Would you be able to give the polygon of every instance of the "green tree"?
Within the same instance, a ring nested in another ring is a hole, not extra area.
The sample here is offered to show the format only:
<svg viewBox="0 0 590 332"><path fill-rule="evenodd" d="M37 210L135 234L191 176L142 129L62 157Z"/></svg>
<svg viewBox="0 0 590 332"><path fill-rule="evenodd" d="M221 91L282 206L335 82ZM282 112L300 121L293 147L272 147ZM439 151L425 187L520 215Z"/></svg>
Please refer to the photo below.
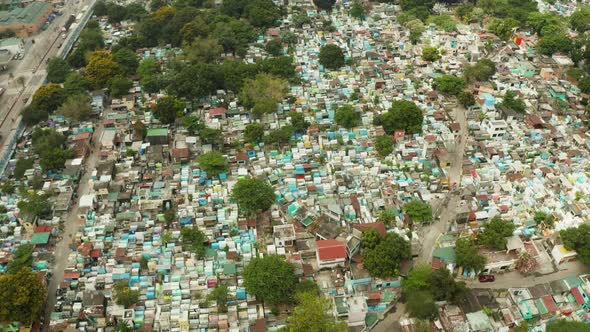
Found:
<svg viewBox="0 0 590 332"><path fill-rule="evenodd" d="M313 0L314 5L319 8L325 10L329 12L333 7L336 1L334 0Z"/></svg>
<svg viewBox="0 0 590 332"><path fill-rule="evenodd" d="M411 253L410 244L396 233L388 233L379 243L374 249L364 249L362 252L362 261L364 266L373 277L381 278L385 278L399 275L399 269L401 261L406 260L411 258Z"/></svg>
<svg viewBox="0 0 590 332"><path fill-rule="evenodd" d="M294 266L285 261L282 256L274 255L265 255L263 258L253 257L243 271L244 285L247 291L261 300L266 304L271 304L288 303L292 298L293 290L295 287L295 270Z"/></svg>
<svg viewBox="0 0 590 332"><path fill-rule="evenodd" d="M35 104L31 104L27 106L21 113L22 118L22 122L27 126L34 126L40 122L48 120L48 111L39 109Z"/></svg>
<svg viewBox="0 0 590 332"><path fill-rule="evenodd" d="M432 276L430 280L430 288L432 293L435 300L440 301L447 301L456 304L458 304L464 296L466 291L466 284L463 282L456 282L447 268L441 268L434 271Z"/></svg>
<svg viewBox="0 0 590 332"><path fill-rule="evenodd" d="M30 158L19 158L15 164L15 168L13 172L14 178L18 180L22 179L26 171L26 170L31 169L34 167L34 159Z"/></svg>
<svg viewBox="0 0 590 332"><path fill-rule="evenodd" d="M78 122L83 121L89 118L92 108L90 104L90 98L85 94L81 95L76 95L68 97L64 103L57 109L57 114L61 115L65 117L69 120L73 122Z"/></svg>
<svg viewBox="0 0 590 332"><path fill-rule="evenodd" d="M409 312L410 316L415 317L419 319L431 319L437 315L438 309L434 301L433 296L429 292L425 291L419 291L421 292L412 293L407 296L407 301L406 310Z"/></svg>
<svg viewBox="0 0 590 332"><path fill-rule="evenodd" d="M438 28L443 30L447 32L453 32L457 31L455 19L452 16L443 14L444 15L437 15L431 16L427 19L426 23L429 24L435 24Z"/></svg>
<svg viewBox="0 0 590 332"><path fill-rule="evenodd" d="M384 156L384 157L390 155L393 151L393 142L390 136L386 135L381 135L383 136L378 136L375 141L375 148L379 155Z"/></svg>
<svg viewBox="0 0 590 332"><path fill-rule="evenodd" d="M556 26L559 30L560 23L560 19L556 14L548 13L533 12L528 15L526 24L533 29L533 31L540 35L544 35L541 32L544 27L551 26Z"/></svg>
<svg viewBox="0 0 590 332"><path fill-rule="evenodd" d="M358 0L354 0L351 8L349 12L349 15L354 18L361 20L364 20L366 15L366 10L363 4Z"/></svg>
<svg viewBox="0 0 590 332"><path fill-rule="evenodd" d="M54 83L50 83L41 86L33 95L33 104L35 104L38 109L46 111L50 113L56 110L65 100L65 95L63 89L59 84Z"/></svg>
<svg viewBox="0 0 590 332"><path fill-rule="evenodd" d="M431 266L425 264L421 264L414 267L410 270L406 279L402 280L402 291L405 296L408 296L414 293L421 292L426 292L430 293L431 289L431 281L433 278L434 272Z"/></svg>
<svg viewBox="0 0 590 332"><path fill-rule="evenodd" d="M392 105L388 112L382 115L377 118L377 124L382 125L386 133L391 135L397 130L404 130L406 134L422 133L422 128L423 116L422 112L414 102L405 100L397 100L392 102Z"/></svg>
<svg viewBox="0 0 590 332"><path fill-rule="evenodd" d="M217 129L213 129L208 127L203 127L205 128L200 129L198 134L202 142L206 144L211 144L215 146L220 146L223 142L223 133L221 130Z"/></svg>
<svg viewBox="0 0 590 332"><path fill-rule="evenodd" d="M582 5L578 5L578 10L573 13L569 18L570 26L579 33L583 33L590 30L590 7Z"/></svg>
<svg viewBox="0 0 590 332"><path fill-rule="evenodd" d="M110 95L114 98L119 98L130 93L130 90L133 86L133 82L123 76L117 75L110 81L109 87Z"/></svg>
<svg viewBox="0 0 590 332"><path fill-rule="evenodd" d="M473 270L476 272L482 271L484 269L486 262L486 257L479 255L479 251L476 245L470 240L465 238L461 238L456 241L455 251L456 255L456 262L458 266L462 266L466 269Z"/></svg>
<svg viewBox="0 0 590 332"><path fill-rule="evenodd" d="M585 264L590 265L590 225L582 224L576 228L569 228L560 231L560 236L564 245L566 249L576 251L579 259Z"/></svg>
<svg viewBox="0 0 590 332"><path fill-rule="evenodd" d="M215 151L211 151L202 155L198 159L198 163L200 168L205 171L208 175L213 177L226 172L229 170L229 166L225 157L219 152Z"/></svg>
<svg viewBox="0 0 590 332"><path fill-rule="evenodd" d="M589 327L588 323L569 320L563 319L558 319L560 320L555 320L548 323L546 327L546 332L589 332Z"/></svg>
<svg viewBox="0 0 590 332"><path fill-rule="evenodd" d="M286 81L280 78L275 77L272 75L264 73L258 73L254 79L245 79L243 87L240 96L240 101L247 107L253 107L257 102L264 101L263 104L267 101L274 101L276 104L286 96L288 89L288 85Z"/></svg>
<svg viewBox="0 0 590 332"><path fill-rule="evenodd" d="M590 75L585 76L579 80L578 85L579 89L584 93L590 93Z"/></svg>
<svg viewBox="0 0 590 332"><path fill-rule="evenodd" d="M129 287L127 281L121 280L116 283L114 287L115 294L114 295L116 304L124 306L126 309L138 302L140 294L139 290L134 290Z"/></svg>
<svg viewBox="0 0 590 332"><path fill-rule="evenodd" d="M484 224L484 231L478 234L478 243L486 246L492 249L501 250L506 250L507 239L505 238L512 236L515 226L511 221L502 220L501 218L496 216L489 222Z"/></svg>
<svg viewBox="0 0 590 332"><path fill-rule="evenodd" d="M281 40L279 39L274 39L270 41L265 45L265 49L270 55L275 56L279 56L282 52L283 48L283 44Z"/></svg>
<svg viewBox="0 0 590 332"><path fill-rule="evenodd" d="M17 204L17 206L21 211L23 215L28 215L42 217L47 217L51 212L51 204L47 200L48 197L44 194L39 194L33 191L28 191L26 192L21 192L21 200Z"/></svg>
<svg viewBox="0 0 590 332"><path fill-rule="evenodd" d="M166 228L168 228L173 224L176 219L176 209L172 208L170 209L169 209L164 212L164 220L166 224Z"/></svg>
<svg viewBox="0 0 590 332"><path fill-rule="evenodd" d="M201 121L199 117L190 115L188 116L184 116L181 121L183 127L192 135L196 134L196 133L205 128L205 126Z"/></svg>
<svg viewBox="0 0 590 332"><path fill-rule="evenodd" d="M362 240L363 248L370 249L375 249L380 242L381 240L380 235L376 229L374 228L370 228L368 229L363 231L362 234Z"/></svg>
<svg viewBox="0 0 590 332"><path fill-rule="evenodd" d="M516 94L514 91L510 90L505 93L504 98L501 104L500 105L516 112L521 113L525 113L526 111L526 105L522 99L518 99L516 98Z"/></svg>
<svg viewBox="0 0 590 332"><path fill-rule="evenodd" d="M529 332L529 326L527 321L526 320L522 320L519 325L516 326L510 331L515 332Z"/></svg>
<svg viewBox="0 0 590 332"><path fill-rule="evenodd" d="M66 96L70 96L79 95L86 93L89 87L89 83L80 73L76 72L71 72L66 78L64 84L64 92Z"/></svg>
<svg viewBox="0 0 590 332"><path fill-rule="evenodd" d="M270 144L285 144L289 142L294 132L293 131L293 127L289 125L287 125L272 131L264 138L265 143Z"/></svg>
<svg viewBox="0 0 590 332"><path fill-rule="evenodd" d="M295 133L304 133L308 128L310 124L306 121L302 113L293 112L291 113L290 114L291 122L291 126L292 126Z"/></svg>
<svg viewBox="0 0 590 332"><path fill-rule="evenodd" d="M206 248L205 243L208 241L204 233L196 228L183 227L180 233L181 237L181 241L183 248L187 249L196 254L198 258L202 258L205 254Z"/></svg>
<svg viewBox="0 0 590 332"><path fill-rule="evenodd" d="M331 312L331 301L320 295L305 292L297 294L297 302L299 303L287 320L287 324L286 331L291 332L311 331L334 332L344 332L348 330L346 323L342 321L336 322L332 316L327 314L327 312Z"/></svg>
<svg viewBox="0 0 590 332"><path fill-rule="evenodd" d="M136 120L132 127L135 134L136 134L142 138L143 140L147 134L147 129L144 123L139 120Z"/></svg>
<svg viewBox="0 0 590 332"><path fill-rule="evenodd" d="M42 311L46 298L47 292L41 280L29 268L24 268L13 274L8 274L0 275L0 321L7 322L20 322L27 326L37 320Z"/></svg>
<svg viewBox="0 0 590 332"><path fill-rule="evenodd" d="M408 21L404 26L410 31L410 40L413 44L417 44L421 37L423 32L425 31L425 27L422 21L418 19Z"/></svg>
<svg viewBox="0 0 590 332"><path fill-rule="evenodd" d="M468 108L471 106L475 105L476 101L475 98L471 92L467 92L463 91L457 96L458 100L463 107Z"/></svg>
<svg viewBox="0 0 590 332"><path fill-rule="evenodd" d="M431 205L427 203L420 200L412 200L404 205L402 209L405 214L414 222L424 223L431 222L433 217L432 214L432 210Z"/></svg>
<svg viewBox="0 0 590 332"><path fill-rule="evenodd" d="M252 109L252 114L255 118L259 118L263 116L265 114L270 114L277 111L278 109L278 103L276 99L268 98L262 98L256 100L253 108Z"/></svg>
<svg viewBox="0 0 590 332"><path fill-rule="evenodd" d="M135 52L128 48L122 47L113 53L113 60L123 69L125 74L130 75L135 74L139 65L139 59Z"/></svg>
<svg viewBox="0 0 590 332"><path fill-rule="evenodd" d="M67 138L53 129L45 129L37 128L32 134L33 149L40 157L39 163L44 171L55 170L59 170L63 168L66 160L74 157L75 153L71 150L62 148Z"/></svg>
<svg viewBox="0 0 590 332"><path fill-rule="evenodd" d="M382 211L379 214L378 220L384 223L388 227L392 225L395 220L396 214L393 209L386 209Z"/></svg>
<svg viewBox="0 0 590 332"><path fill-rule="evenodd" d="M425 47L422 51L422 58L426 61L434 61L439 60L441 56L439 51L438 48L434 47Z"/></svg>
<svg viewBox="0 0 590 332"><path fill-rule="evenodd" d="M450 95L458 96L464 90L466 83L464 78L451 75L443 75L436 78L433 86L437 90L443 93Z"/></svg>
<svg viewBox="0 0 590 332"><path fill-rule="evenodd" d="M491 32L503 40L507 40L513 36L513 30L520 25L520 22L512 18L498 19L500 18L493 18L487 28Z"/></svg>
<svg viewBox="0 0 590 332"><path fill-rule="evenodd" d="M84 58L85 52L98 50L104 48L105 44L104 43L104 39L102 35L102 31L99 29L95 29L90 27L86 27L80 34L79 41L79 47L78 49ZM83 63L82 65L74 67L83 67Z"/></svg>
<svg viewBox="0 0 590 332"><path fill-rule="evenodd" d="M264 128L261 124L257 123L250 123L245 127L244 132L244 139L248 142L256 144L263 141L264 135Z"/></svg>
<svg viewBox="0 0 590 332"><path fill-rule="evenodd" d="M258 62L258 70L269 74L278 77L285 79L296 79L295 67L293 63L293 58L290 56L281 56L277 57L267 58Z"/></svg>
<svg viewBox="0 0 590 332"><path fill-rule="evenodd" d="M34 246L31 244L23 244L18 247L14 253L12 259L8 263L6 273L11 274L15 274L19 272L23 268L31 268L33 261L33 252Z"/></svg>
<svg viewBox="0 0 590 332"><path fill-rule="evenodd" d="M571 39L567 35L559 33L561 34L553 34L543 37L539 39L536 45L537 51L542 54L550 56L556 53L563 53L567 54L571 51L573 44Z"/></svg>
<svg viewBox="0 0 590 332"><path fill-rule="evenodd" d="M467 66L464 71L464 76L467 81L487 81L496 73L496 69L495 64L492 60L488 59L482 59L475 64L471 66Z"/></svg>
<svg viewBox="0 0 590 332"><path fill-rule="evenodd" d="M238 203L240 209L248 214L258 214L266 211L271 207L275 200L275 195L273 187L265 181L251 177L246 177L238 180L238 181L234 186L232 190L232 199Z"/></svg>
<svg viewBox="0 0 590 332"><path fill-rule="evenodd" d="M217 305L218 311L222 313L227 313L228 309L227 307L227 303L229 299L229 289L226 283L218 283L214 288L207 296L207 301L215 301Z"/></svg>
<svg viewBox="0 0 590 332"><path fill-rule="evenodd" d="M196 63L200 62L209 63L216 62L220 57L223 51L223 46L219 43L217 39L210 37L197 37L190 42L190 44L186 43L183 47L187 60L192 63Z"/></svg>
<svg viewBox="0 0 590 332"><path fill-rule="evenodd" d="M340 47L334 44L330 44L324 46L320 48L319 57L319 63L326 68L334 70L338 69L344 65L345 61L344 53Z"/></svg>
<svg viewBox="0 0 590 332"><path fill-rule="evenodd" d="M276 6L272 0L249 0L244 9L244 14L249 20L251 24L257 27L269 27L274 25L277 20L281 17L280 9Z"/></svg>
<svg viewBox="0 0 590 332"><path fill-rule="evenodd" d="M334 119L337 124L345 128L350 129L361 124L361 117L359 113L355 111L351 105L344 105L335 111Z"/></svg>
<svg viewBox="0 0 590 332"><path fill-rule="evenodd" d="M177 116L177 113L182 111L183 107L182 102L170 96L166 96L157 102L153 112L155 117L161 122L165 124L173 124Z"/></svg>
<svg viewBox="0 0 590 332"><path fill-rule="evenodd" d="M47 65L47 80L52 83L63 83L68 75L70 74L71 68L69 64L64 60L57 57L55 57L50 59Z"/></svg>
<svg viewBox="0 0 590 332"><path fill-rule="evenodd" d="M0 192L4 193L6 195L10 195L14 194L16 190L16 186L13 180L5 180L0 186ZM18 165L18 161L17 159L17 163ZM27 160L25 159L24 159L22 160Z"/></svg>

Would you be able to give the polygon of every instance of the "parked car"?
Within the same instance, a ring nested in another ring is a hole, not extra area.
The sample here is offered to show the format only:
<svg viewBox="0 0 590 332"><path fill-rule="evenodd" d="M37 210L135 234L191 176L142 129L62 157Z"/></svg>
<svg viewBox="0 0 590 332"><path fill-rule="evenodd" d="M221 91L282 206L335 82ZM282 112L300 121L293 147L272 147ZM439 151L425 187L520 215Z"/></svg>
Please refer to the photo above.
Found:
<svg viewBox="0 0 590 332"><path fill-rule="evenodd" d="M490 274L486 274L488 275L480 275L479 277L479 281L482 282L491 282L495 281L495 276Z"/></svg>

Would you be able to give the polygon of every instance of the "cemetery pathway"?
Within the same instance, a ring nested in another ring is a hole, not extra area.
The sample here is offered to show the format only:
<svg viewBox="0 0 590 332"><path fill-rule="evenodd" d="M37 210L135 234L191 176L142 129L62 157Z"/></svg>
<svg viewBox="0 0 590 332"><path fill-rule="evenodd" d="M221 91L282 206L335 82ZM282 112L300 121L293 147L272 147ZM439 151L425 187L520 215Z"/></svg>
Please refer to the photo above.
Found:
<svg viewBox="0 0 590 332"><path fill-rule="evenodd" d="M64 229L62 239L56 244L55 251L55 258L53 266L53 275L48 286L48 296L45 308L45 321L47 324L43 326L43 331L49 331L50 316L57 301L56 296L56 291L64 278L64 274L68 261L68 257L71 251L71 247L74 243L76 234L80 225L82 224L78 214L78 199L75 199L64 221ZM92 171L96 165L99 158L100 148L100 138L103 130L102 123L95 128L92 139L91 148L91 152L87 158L84 165L85 172L80 180L77 193L79 198L93 191L90 180Z"/></svg>
<svg viewBox="0 0 590 332"><path fill-rule="evenodd" d="M460 201L460 197L457 195L458 191L450 191L443 200L439 216L432 224L423 228L422 231L423 244L421 252L417 260L418 263L430 263L434 246L438 237L443 233L447 231L451 222L455 217L455 212ZM464 152L467 143L468 133L468 128L465 114L466 110L462 107L456 107L454 116L455 121L459 123L461 128L459 133L456 147L451 153L451 165L449 173L449 180L451 188L455 182L460 189Z"/></svg>

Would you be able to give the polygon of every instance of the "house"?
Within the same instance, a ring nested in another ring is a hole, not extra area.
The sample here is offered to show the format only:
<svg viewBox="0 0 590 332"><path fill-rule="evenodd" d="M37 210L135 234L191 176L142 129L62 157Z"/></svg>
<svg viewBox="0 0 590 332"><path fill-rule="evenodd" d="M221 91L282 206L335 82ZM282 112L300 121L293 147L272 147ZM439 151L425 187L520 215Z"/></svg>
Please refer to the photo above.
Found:
<svg viewBox="0 0 590 332"><path fill-rule="evenodd" d="M327 268L331 268L339 266L344 266L347 256L345 243L337 240L316 240L316 256L319 269Z"/></svg>

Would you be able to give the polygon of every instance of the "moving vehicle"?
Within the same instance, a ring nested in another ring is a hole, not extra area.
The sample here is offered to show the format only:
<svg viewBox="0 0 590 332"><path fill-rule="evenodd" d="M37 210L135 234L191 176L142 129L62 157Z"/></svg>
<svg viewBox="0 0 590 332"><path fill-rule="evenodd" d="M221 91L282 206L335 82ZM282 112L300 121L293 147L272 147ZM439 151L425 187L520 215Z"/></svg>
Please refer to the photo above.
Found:
<svg viewBox="0 0 590 332"><path fill-rule="evenodd" d="M494 282L495 280L495 276L490 274L483 274L479 276L479 282Z"/></svg>

